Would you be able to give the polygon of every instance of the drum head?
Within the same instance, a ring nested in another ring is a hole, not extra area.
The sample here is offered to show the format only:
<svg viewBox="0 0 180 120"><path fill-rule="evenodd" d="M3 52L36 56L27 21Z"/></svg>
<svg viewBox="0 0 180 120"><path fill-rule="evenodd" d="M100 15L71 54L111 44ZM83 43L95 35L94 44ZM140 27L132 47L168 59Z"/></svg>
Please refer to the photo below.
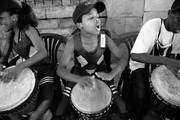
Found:
<svg viewBox="0 0 180 120"><path fill-rule="evenodd" d="M25 101L26 101L31 94L34 89L35 83L35 77L33 72L28 68L26 68L19 74L16 80L8 82L9 83L5 83L1 81L0 82L0 112L8 111L18 106Z"/></svg>
<svg viewBox="0 0 180 120"><path fill-rule="evenodd" d="M112 95L110 88L103 82L99 80L95 79L95 83L93 87L91 88L87 88L83 89L78 85L80 84L76 84L72 90L71 95L71 100L73 105L80 111L84 113L90 114L94 114L99 112L109 105L111 101Z"/></svg>
<svg viewBox="0 0 180 120"><path fill-rule="evenodd" d="M151 78L152 85L154 89L158 94L161 97L167 102L173 105L180 106L180 81L167 67L163 66L161 66L157 67L152 73Z"/></svg>

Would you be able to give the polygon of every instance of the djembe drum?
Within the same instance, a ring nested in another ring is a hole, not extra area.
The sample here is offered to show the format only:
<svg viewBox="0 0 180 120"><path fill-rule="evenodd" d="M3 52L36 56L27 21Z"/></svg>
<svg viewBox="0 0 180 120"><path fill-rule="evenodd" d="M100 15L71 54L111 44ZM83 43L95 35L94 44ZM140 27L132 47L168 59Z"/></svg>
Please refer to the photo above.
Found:
<svg viewBox="0 0 180 120"><path fill-rule="evenodd" d="M83 120L95 120L99 119L109 110L112 105L112 92L110 88L102 81L97 79L94 79L94 84L92 88L87 87L83 89L84 88L81 88L79 84L76 84L73 88L71 92L71 101L72 105L75 110Z"/></svg>
<svg viewBox="0 0 180 120"><path fill-rule="evenodd" d="M180 79L169 70L166 66L162 65L156 68L155 68L151 75L150 84L150 88L152 89L153 97L153 103L155 104L156 108L159 108L159 112L160 110L162 113L166 111L166 113L175 112L173 111L179 110L180 106Z"/></svg>
<svg viewBox="0 0 180 120"><path fill-rule="evenodd" d="M16 80L11 80L10 82L6 83L2 81L0 81L0 114L18 113L19 114L26 114L30 112L35 108L38 92L38 86L35 73L31 69L27 68L26 68L17 76Z"/></svg>

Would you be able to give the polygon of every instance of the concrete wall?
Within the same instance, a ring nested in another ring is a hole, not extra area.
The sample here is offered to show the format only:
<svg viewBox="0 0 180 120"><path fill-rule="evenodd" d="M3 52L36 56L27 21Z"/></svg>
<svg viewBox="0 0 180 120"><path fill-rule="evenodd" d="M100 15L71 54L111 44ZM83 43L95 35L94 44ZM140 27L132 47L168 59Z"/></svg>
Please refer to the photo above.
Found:
<svg viewBox="0 0 180 120"><path fill-rule="evenodd" d="M156 17L160 17L164 18L167 17L167 12L174 0L101 0L105 2L107 8L106 11L101 14L102 18L102 21L106 24L103 26L110 30L110 33L111 31L113 37L115 37L126 32L139 31L143 23L152 18ZM25 0L30 4L31 4L36 14L40 20L39 24L39 28L41 32L51 32L61 34L67 36L69 36L75 27L72 21L71 17L75 7L79 2L86 1L86 0L42 0L44 1L38 0L37 0L35 5L33 2L35 0ZM97 1L95 0L89 0L92 1ZM108 17L106 18L103 17Z"/></svg>

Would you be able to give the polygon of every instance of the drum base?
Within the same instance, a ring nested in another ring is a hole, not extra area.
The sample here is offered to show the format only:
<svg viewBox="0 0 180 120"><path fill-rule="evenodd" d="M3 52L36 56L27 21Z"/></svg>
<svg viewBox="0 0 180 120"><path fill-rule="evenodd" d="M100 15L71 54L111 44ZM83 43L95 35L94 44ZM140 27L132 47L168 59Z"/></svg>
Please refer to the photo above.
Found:
<svg viewBox="0 0 180 120"><path fill-rule="evenodd" d="M177 118L179 114L179 118L180 117L179 112L180 114L180 108L178 107L173 106L167 103L162 99L158 97L157 96L154 92L155 91L151 90L151 104L152 102L151 107L152 109L159 114L165 119L166 117L170 118L173 117Z"/></svg>
<svg viewBox="0 0 180 120"><path fill-rule="evenodd" d="M115 104L112 104L111 108L104 114L100 116L94 117L80 116L82 115L78 114L76 110L73 110L75 109L71 106L66 107L67 109L67 111L62 115L64 116L54 116L52 120L67 120L65 119L72 120L121 120L120 115L117 111L118 108L117 107Z"/></svg>
<svg viewBox="0 0 180 120"><path fill-rule="evenodd" d="M118 109L116 105L115 104L114 102L111 107L107 112L100 116L94 117L80 116L78 113L78 118L75 120L124 120L124 116L123 116L116 110ZM132 117L128 116L129 119Z"/></svg>

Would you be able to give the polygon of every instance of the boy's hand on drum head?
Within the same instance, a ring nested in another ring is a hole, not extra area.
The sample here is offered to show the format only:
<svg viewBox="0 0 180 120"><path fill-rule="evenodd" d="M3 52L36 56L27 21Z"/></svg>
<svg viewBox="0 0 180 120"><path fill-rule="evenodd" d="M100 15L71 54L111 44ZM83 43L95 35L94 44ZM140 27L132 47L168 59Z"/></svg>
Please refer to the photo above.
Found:
<svg viewBox="0 0 180 120"><path fill-rule="evenodd" d="M96 72L95 75L99 78L103 80L110 81L114 78L113 77L111 74L103 72Z"/></svg>
<svg viewBox="0 0 180 120"><path fill-rule="evenodd" d="M11 67L4 70L3 72L2 81L7 82L9 82L13 80L17 80L16 79L18 75L21 71L21 69L15 66L16 67Z"/></svg>
<svg viewBox="0 0 180 120"><path fill-rule="evenodd" d="M180 61L175 59L169 59L166 61L164 61L164 65L174 73L177 73L180 68Z"/></svg>
<svg viewBox="0 0 180 120"><path fill-rule="evenodd" d="M165 66L177 77L180 81L180 70L178 68L169 66Z"/></svg>
<svg viewBox="0 0 180 120"><path fill-rule="evenodd" d="M4 71L2 77L2 81L6 83L7 83L15 79L16 77L14 76L17 76L13 73L6 71Z"/></svg>
<svg viewBox="0 0 180 120"><path fill-rule="evenodd" d="M89 88L93 87L93 81L91 77L89 76L83 76L83 78L82 76L80 80L79 78L79 82L78 82L80 86L84 89L86 88L84 87L89 87Z"/></svg>

